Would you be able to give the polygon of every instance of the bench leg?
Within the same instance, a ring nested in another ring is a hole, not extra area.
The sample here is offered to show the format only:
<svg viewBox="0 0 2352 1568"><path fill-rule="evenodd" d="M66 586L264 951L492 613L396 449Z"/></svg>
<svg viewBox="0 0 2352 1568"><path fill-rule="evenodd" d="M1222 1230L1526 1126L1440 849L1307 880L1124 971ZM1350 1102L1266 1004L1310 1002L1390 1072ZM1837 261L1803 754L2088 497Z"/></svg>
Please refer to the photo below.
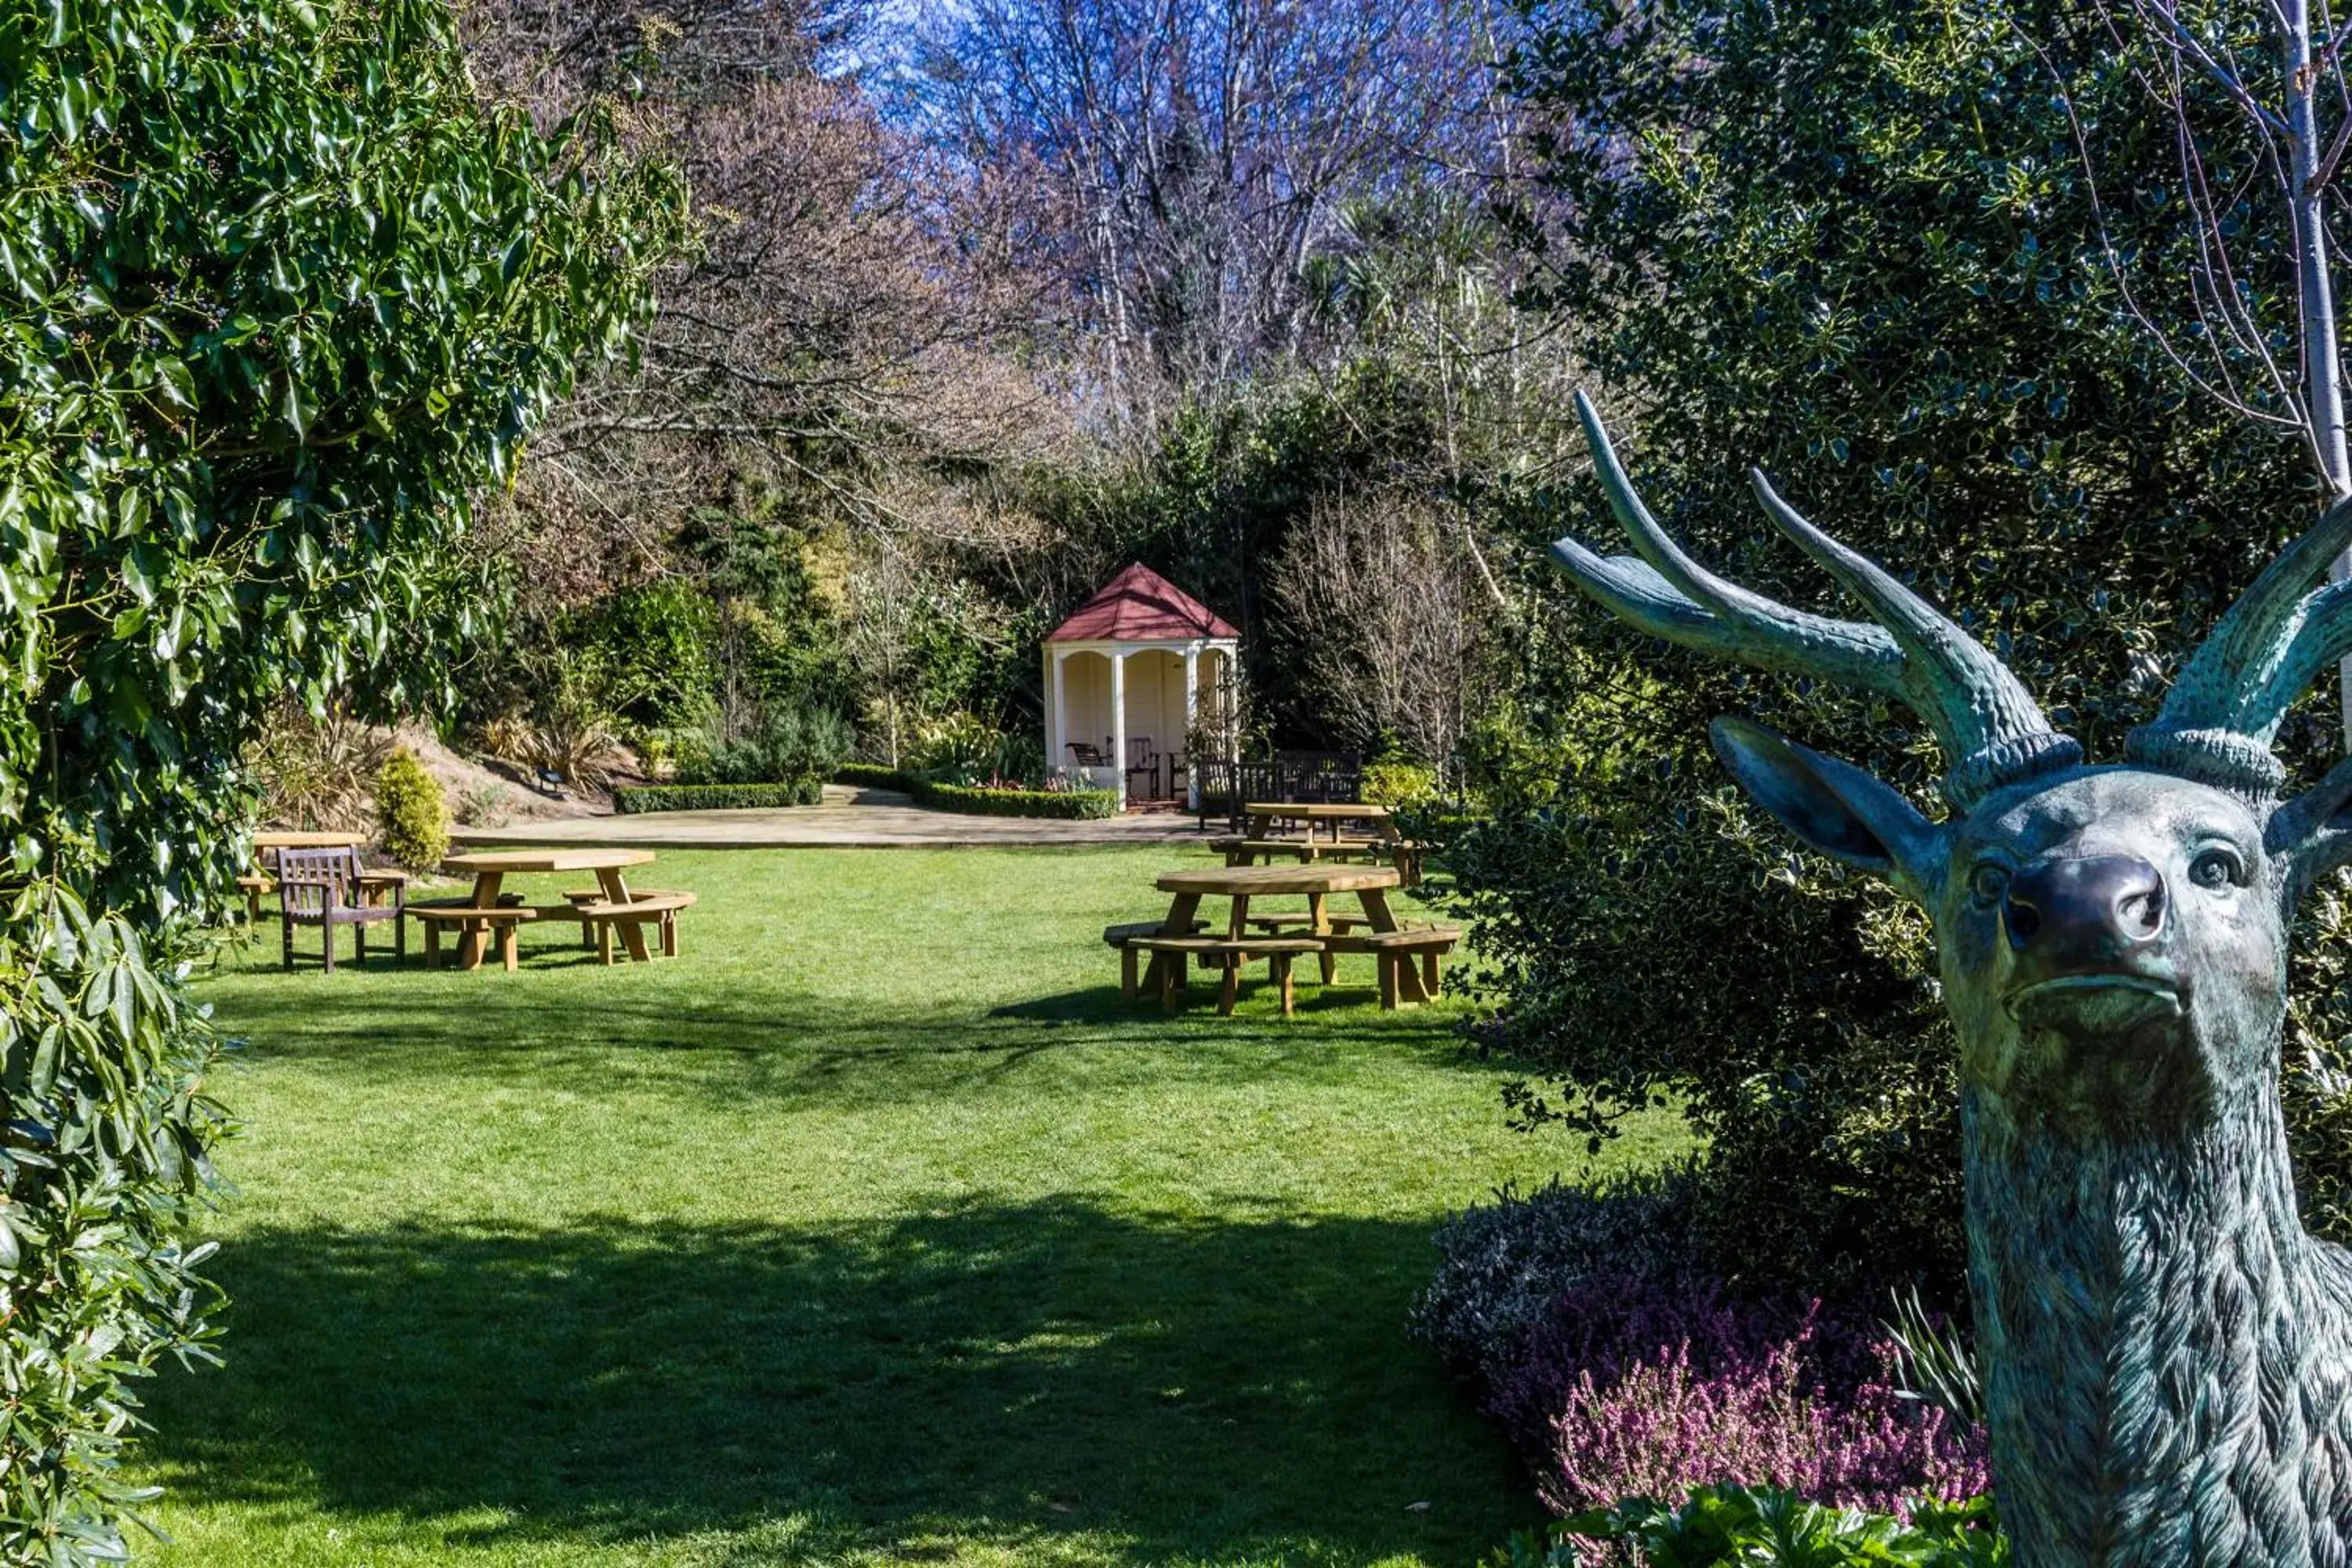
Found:
<svg viewBox="0 0 2352 1568"><path fill-rule="evenodd" d="M630 959L635 962L649 962L650 956L642 921L633 920L622 922L621 936Z"/></svg>
<svg viewBox="0 0 2352 1568"><path fill-rule="evenodd" d="M1376 954L1379 976L1380 1004L1383 1010L1396 1010L1399 1006L1399 989L1397 978L1399 963L1395 955L1385 952Z"/></svg>
<svg viewBox="0 0 2352 1568"><path fill-rule="evenodd" d="M601 964L610 966L615 963L614 942L614 922L610 921L598 921L596 924L596 938L598 957Z"/></svg>
<svg viewBox="0 0 2352 1568"><path fill-rule="evenodd" d="M1129 1002L1136 1001L1139 992L1139 950L1122 945L1120 952L1120 984L1122 999Z"/></svg>
<svg viewBox="0 0 2352 1568"><path fill-rule="evenodd" d="M363 970L366 959L365 936L367 926L364 921L354 923L355 965Z"/></svg>
<svg viewBox="0 0 2352 1568"><path fill-rule="evenodd" d="M519 927L516 921L500 922L498 938L503 966L508 973L516 973L519 968Z"/></svg>
<svg viewBox="0 0 2352 1568"><path fill-rule="evenodd" d="M1220 992L1217 1010L1220 1016L1231 1016L1236 1003L1242 965L1239 955L1232 955L1228 958Z"/></svg>
<svg viewBox="0 0 2352 1568"><path fill-rule="evenodd" d="M423 927L425 966L428 971L437 971L442 967L440 946L440 929L437 921L428 920Z"/></svg>
<svg viewBox="0 0 2352 1568"><path fill-rule="evenodd" d="M660 951L663 957L673 959L678 956L677 922L677 911L665 911L659 921Z"/></svg>
<svg viewBox="0 0 2352 1568"><path fill-rule="evenodd" d="M1155 956L1155 964L1159 972L1160 1001L1163 1010L1172 1011L1178 1006L1183 993L1185 971L1184 956L1181 953L1161 953Z"/></svg>
<svg viewBox="0 0 2352 1568"><path fill-rule="evenodd" d="M1433 1001L1439 994L1441 983L1441 955L1435 949L1425 952L1422 961L1422 981L1425 999Z"/></svg>
<svg viewBox="0 0 2352 1568"><path fill-rule="evenodd" d="M1293 970L1293 955L1286 952L1270 955L1270 963L1274 971L1274 977L1279 986L1281 1013L1286 1019L1295 1014L1295 992Z"/></svg>

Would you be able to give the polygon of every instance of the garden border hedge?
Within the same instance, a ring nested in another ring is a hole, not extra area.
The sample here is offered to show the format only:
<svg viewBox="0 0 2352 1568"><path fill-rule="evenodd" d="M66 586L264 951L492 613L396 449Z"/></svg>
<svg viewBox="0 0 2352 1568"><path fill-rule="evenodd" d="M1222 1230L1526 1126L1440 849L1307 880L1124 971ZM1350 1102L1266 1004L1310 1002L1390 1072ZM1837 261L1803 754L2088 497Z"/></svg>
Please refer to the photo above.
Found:
<svg viewBox="0 0 2352 1568"><path fill-rule="evenodd" d="M981 815L1074 820L1109 818L1118 814L1118 796L1113 791L1094 789L1058 791L986 789L932 781L914 773L873 764L849 763L834 770L834 781L845 784L892 789L908 794L917 804L929 807Z"/></svg>
<svg viewBox="0 0 2352 1568"><path fill-rule="evenodd" d="M625 815L686 810L804 806L816 805L822 800L823 780L814 778L793 783L741 784L670 784L619 787L614 791L615 813Z"/></svg>
<svg viewBox="0 0 2352 1568"><path fill-rule="evenodd" d="M1103 819L1117 816L1118 798L1114 791L1095 789L1061 791L999 790L949 784L917 779L914 798L923 805L982 815L1066 819Z"/></svg>

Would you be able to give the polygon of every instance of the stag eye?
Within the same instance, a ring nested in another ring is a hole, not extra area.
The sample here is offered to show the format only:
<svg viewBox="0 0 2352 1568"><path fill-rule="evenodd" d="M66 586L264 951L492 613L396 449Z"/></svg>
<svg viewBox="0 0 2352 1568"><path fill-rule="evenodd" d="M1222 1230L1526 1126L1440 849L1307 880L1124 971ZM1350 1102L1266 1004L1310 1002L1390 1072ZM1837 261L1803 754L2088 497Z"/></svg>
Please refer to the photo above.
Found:
<svg viewBox="0 0 2352 1568"><path fill-rule="evenodd" d="M1968 884L1971 897L1979 906L1989 908L2004 900L2011 879L2010 868L1997 861L1984 861L1978 864L1970 872Z"/></svg>
<svg viewBox="0 0 2352 1568"><path fill-rule="evenodd" d="M2243 880L2244 868L2239 857L2231 849L2216 847L2202 851L2191 860L2189 870L2189 880L2197 886L2211 889L2217 889L2240 884Z"/></svg>

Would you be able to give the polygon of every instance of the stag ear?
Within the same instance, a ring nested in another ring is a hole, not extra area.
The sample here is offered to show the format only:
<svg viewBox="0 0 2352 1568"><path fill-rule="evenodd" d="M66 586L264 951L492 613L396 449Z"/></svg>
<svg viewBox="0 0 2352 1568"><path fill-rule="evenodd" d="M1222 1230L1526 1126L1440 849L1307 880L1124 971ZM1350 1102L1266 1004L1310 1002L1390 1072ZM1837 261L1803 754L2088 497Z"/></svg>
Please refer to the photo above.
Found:
<svg viewBox="0 0 2352 1568"><path fill-rule="evenodd" d="M2265 827L2266 847L2273 856L2284 858L2290 866L2290 901L2321 877L2352 864L2352 758L2337 763L2315 787L2279 806Z"/></svg>
<svg viewBox="0 0 2352 1568"><path fill-rule="evenodd" d="M1725 717L1711 723L1710 737L1718 758L1753 800L1811 847L1843 862L1885 876L1924 902L1944 864L1943 833L1893 788L1859 769L1795 743L1751 721Z"/></svg>

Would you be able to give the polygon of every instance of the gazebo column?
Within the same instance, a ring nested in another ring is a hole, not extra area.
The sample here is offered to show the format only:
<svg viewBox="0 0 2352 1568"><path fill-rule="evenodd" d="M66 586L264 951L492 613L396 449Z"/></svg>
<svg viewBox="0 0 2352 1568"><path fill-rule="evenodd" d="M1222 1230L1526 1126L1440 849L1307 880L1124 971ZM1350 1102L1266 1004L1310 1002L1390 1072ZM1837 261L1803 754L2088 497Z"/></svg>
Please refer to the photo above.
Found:
<svg viewBox="0 0 2352 1568"><path fill-rule="evenodd" d="M1050 685L1046 743L1046 767L1049 774L1066 768L1067 733L1066 669L1067 651L1049 645Z"/></svg>
<svg viewBox="0 0 2352 1568"><path fill-rule="evenodd" d="M1185 726L1182 745L1187 760L1187 807L1197 812L1199 806L1201 759L1195 754L1198 711L1198 679L1200 665L1200 649L1188 647L1183 657L1183 676Z"/></svg>
<svg viewBox="0 0 2352 1568"><path fill-rule="evenodd" d="M1118 805L1122 810L1126 804L1126 785L1127 723L1125 671L1127 649L1114 648L1111 654L1110 698L1113 727L1111 764Z"/></svg>

